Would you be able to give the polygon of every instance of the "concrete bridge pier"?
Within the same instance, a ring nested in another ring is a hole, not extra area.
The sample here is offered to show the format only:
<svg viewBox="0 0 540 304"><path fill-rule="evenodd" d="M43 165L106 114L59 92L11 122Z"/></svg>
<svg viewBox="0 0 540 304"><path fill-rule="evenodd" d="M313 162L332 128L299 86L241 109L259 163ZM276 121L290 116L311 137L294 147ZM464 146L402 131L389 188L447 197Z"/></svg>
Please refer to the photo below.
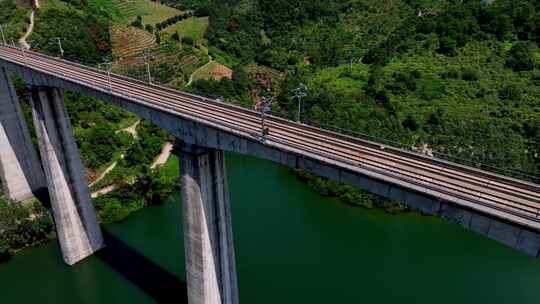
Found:
<svg viewBox="0 0 540 304"><path fill-rule="evenodd" d="M48 189L52 207L58 237L64 259L67 264L72 265L87 257L104 246L103 238L91 200L85 173L75 141L72 129L63 99L63 94L59 89L47 87L30 87L33 116Z"/></svg>
<svg viewBox="0 0 540 304"><path fill-rule="evenodd" d="M14 88L8 73L4 68L0 68L0 179L6 195L11 199L15 201L23 201L31 198L39 191L45 187L45 180L39 159L35 149L32 143L28 128L24 119L20 104Z"/></svg>
<svg viewBox="0 0 540 304"><path fill-rule="evenodd" d="M180 152L181 166L181 189L183 205L184 243L185 248L188 294L188 300L190 304L238 304L237 281L229 196L223 151L184 144Z"/></svg>

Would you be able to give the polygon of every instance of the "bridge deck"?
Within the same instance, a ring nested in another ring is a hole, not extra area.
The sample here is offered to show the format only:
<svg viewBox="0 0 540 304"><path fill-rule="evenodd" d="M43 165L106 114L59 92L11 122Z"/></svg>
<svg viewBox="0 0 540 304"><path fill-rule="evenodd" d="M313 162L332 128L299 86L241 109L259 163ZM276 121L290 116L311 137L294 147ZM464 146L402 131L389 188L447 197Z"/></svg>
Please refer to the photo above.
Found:
<svg viewBox="0 0 540 304"><path fill-rule="evenodd" d="M540 185L511 178L415 153L394 148L381 144L351 137L271 116L268 116L267 125L270 129L266 144L283 150L328 160L333 165L348 168L356 168L358 172L377 178L384 177L385 181L390 181L402 187L413 189L455 204L540 231ZM254 140L261 128L260 113L220 102L214 100L150 84L113 74L109 77L105 72L66 61L33 52L24 52L15 48L0 46L0 62L6 62L78 84L88 88L124 98L132 102L177 115L183 118L212 126Z"/></svg>

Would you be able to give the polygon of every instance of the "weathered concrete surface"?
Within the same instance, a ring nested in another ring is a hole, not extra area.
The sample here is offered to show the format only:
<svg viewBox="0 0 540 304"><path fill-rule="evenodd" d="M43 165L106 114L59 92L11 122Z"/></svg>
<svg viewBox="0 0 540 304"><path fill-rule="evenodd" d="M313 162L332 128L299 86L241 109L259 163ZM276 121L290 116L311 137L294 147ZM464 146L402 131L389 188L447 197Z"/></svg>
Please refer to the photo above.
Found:
<svg viewBox="0 0 540 304"><path fill-rule="evenodd" d="M350 184L375 194L404 203L423 212L434 215L441 215L448 220L461 224L467 228L504 243L533 256L538 256L540 245L539 231L537 222L521 219L508 219L504 215L487 217L488 210L482 206L467 207L471 203L462 199L426 189L425 187L389 177L381 173L365 170L355 165L339 164L334 160L291 148L278 142L267 141L266 145L261 143L254 137L233 129L226 129L208 122L192 117L183 116L169 109L146 103L138 97L118 94L114 90L110 93L108 87L90 88L84 85L49 75L6 62L0 62L5 67L15 72L31 84L53 86L88 95L111 103L136 114L167 130L177 137L190 144L257 157L275 162L292 168L305 170L333 180ZM489 233L492 222L507 223L508 227L502 229L503 233L515 234L514 228L522 229L517 245L512 245L512 236L503 236L496 225L497 231ZM457 220L447 209L452 208L459 210Z"/></svg>
<svg viewBox="0 0 540 304"><path fill-rule="evenodd" d="M63 100L62 92L58 89L42 87L33 87L31 91L31 97L33 114L39 146L51 202L58 237L64 259L67 264L72 265L87 257L104 246L102 235L91 200L88 185L71 126Z"/></svg>
<svg viewBox="0 0 540 304"><path fill-rule="evenodd" d="M188 145L183 147L181 154L181 180L183 209L184 239L188 292L188 299L190 304L233 304L238 302L237 282L229 197L223 151L203 148Z"/></svg>
<svg viewBox="0 0 540 304"><path fill-rule="evenodd" d="M5 192L9 198L15 201L23 201L31 198L41 189L45 187L45 181L39 158L31 140L27 126L23 116L20 104L14 88L6 70L0 67L0 178Z"/></svg>

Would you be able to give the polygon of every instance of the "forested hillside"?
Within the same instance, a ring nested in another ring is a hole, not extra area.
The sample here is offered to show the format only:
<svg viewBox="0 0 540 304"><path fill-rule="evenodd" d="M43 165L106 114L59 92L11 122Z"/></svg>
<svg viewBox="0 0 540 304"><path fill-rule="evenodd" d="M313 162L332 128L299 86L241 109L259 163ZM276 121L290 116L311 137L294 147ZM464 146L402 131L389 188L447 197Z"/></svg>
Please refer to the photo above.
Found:
<svg viewBox="0 0 540 304"><path fill-rule="evenodd" d="M293 91L303 84L308 88L302 102L301 120L306 123L338 128L426 153L472 161L471 165L485 164L538 176L540 171L540 2L532 0L164 0L101 0L73 1L47 0L36 13L34 32L28 40L33 49L59 56L56 36L62 39L66 58L105 68L109 66L115 71L148 80L145 62L149 62L152 81L252 107L265 95L273 96L272 110L291 119L296 119L298 106ZM100 185L132 178L137 175L129 166L131 159L149 161L166 137L158 132L148 132L147 142L139 142L119 131L135 121L134 117L95 100L74 94L67 94L69 108L84 161L90 175L96 176L114 161L128 155ZM12 0L0 0L0 17L8 40L17 40L28 27L28 13L31 7ZM338 195L350 194L350 189L331 184L327 192ZM144 145L152 146L152 153L142 154ZM319 182L318 188L327 187Z"/></svg>
<svg viewBox="0 0 540 304"><path fill-rule="evenodd" d="M540 54L540 2L528 0L463 1L425 0L334 0L330 1L314 0L228 0L209 2L210 25L207 35L212 55L232 64L235 70L235 79L219 82L201 81L193 85L197 92L227 97L249 103L268 88L275 97L274 110L290 117L296 116L296 103L292 92L301 82L308 86L308 95L304 98L302 120L335 126L390 140L426 151L431 151L537 174L540 170ZM246 77L245 67L254 64L271 68L285 76L280 84Z"/></svg>

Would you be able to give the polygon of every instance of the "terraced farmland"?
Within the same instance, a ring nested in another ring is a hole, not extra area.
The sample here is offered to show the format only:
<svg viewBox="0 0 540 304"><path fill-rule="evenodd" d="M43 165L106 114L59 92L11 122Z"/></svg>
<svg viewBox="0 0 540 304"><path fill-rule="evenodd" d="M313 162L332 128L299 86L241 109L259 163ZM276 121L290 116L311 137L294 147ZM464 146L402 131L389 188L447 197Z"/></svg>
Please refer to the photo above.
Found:
<svg viewBox="0 0 540 304"><path fill-rule="evenodd" d="M122 12L123 16L127 18L128 21L131 21L135 19L137 15L140 15L144 24L150 24L153 26L158 23L164 20L182 13L182 12L174 8L169 7L149 0L113 0L116 1L116 7Z"/></svg>
<svg viewBox="0 0 540 304"><path fill-rule="evenodd" d="M135 16L139 13L139 9L136 5L135 1L129 0L115 0L115 4L116 8L120 10L120 11L124 17L131 17Z"/></svg>
<svg viewBox="0 0 540 304"><path fill-rule="evenodd" d="M158 46L154 36L146 31L134 27L122 25L115 25L111 27L110 32L112 43L113 56L118 59L140 55L146 49L152 49Z"/></svg>

